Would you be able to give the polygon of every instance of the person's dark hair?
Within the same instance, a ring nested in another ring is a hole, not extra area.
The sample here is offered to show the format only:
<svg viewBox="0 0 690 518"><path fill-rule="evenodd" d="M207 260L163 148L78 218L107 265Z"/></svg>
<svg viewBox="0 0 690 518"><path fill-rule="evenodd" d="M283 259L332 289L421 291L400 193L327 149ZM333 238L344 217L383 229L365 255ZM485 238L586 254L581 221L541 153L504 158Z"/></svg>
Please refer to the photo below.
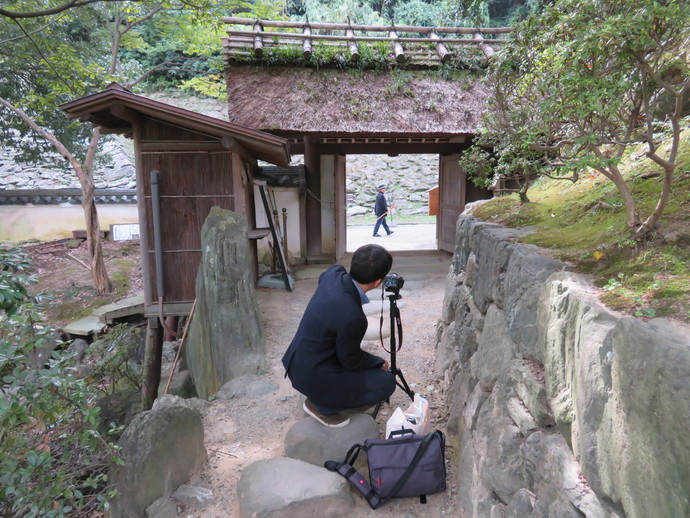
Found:
<svg viewBox="0 0 690 518"><path fill-rule="evenodd" d="M360 247L353 254L349 273L352 279L361 284L367 284L383 278L388 274L392 266L393 259L391 254L384 247L374 244L368 244Z"/></svg>

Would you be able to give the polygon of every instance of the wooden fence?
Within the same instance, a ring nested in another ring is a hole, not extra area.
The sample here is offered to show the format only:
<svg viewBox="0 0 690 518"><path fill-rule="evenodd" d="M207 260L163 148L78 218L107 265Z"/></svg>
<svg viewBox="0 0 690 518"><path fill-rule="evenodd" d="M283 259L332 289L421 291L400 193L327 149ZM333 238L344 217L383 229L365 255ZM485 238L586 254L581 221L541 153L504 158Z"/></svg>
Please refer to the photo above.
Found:
<svg viewBox="0 0 690 518"><path fill-rule="evenodd" d="M470 28L466 27L372 26L355 24L276 21L231 17L224 17L222 21L231 26L227 29L228 37L224 39L224 47L228 59L247 58L261 58L266 50L300 46L303 59L311 59L317 44L340 48L352 63L360 60L362 44L387 49L390 57L400 64L445 64L458 54L466 56L473 51L485 59L493 56L496 47L508 41L507 36L512 31L512 27Z"/></svg>

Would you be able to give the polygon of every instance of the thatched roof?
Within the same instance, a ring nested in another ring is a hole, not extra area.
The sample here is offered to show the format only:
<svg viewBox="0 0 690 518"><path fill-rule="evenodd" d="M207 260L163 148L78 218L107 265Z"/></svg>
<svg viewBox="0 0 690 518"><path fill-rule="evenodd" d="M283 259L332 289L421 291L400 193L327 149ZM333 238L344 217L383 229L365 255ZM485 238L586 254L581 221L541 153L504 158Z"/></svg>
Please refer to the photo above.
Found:
<svg viewBox="0 0 690 518"><path fill-rule="evenodd" d="M281 135L299 134L360 135L402 134L432 136L471 134L477 131L481 114L484 109L487 90L476 76L469 75L451 80L442 79L438 71L421 71L387 72L281 67L260 68L248 66L231 66L227 73L229 120L233 123Z"/></svg>

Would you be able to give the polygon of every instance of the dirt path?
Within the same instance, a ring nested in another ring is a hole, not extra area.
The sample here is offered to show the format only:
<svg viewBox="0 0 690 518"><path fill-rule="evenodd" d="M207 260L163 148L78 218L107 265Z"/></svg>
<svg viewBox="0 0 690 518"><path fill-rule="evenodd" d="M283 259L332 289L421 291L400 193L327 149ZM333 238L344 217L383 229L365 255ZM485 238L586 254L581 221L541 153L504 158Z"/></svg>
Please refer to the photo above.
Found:
<svg viewBox="0 0 690 518"><path fill-rule="evenodd" d="M237 484L243 468L258 460L283 456L283 441L290 427L304 417L298 393L291 386L284 373L280 360L296 329L304 309L316 286L318 274L327 267L300 267L295 273L296 285L292 294L283 290L259 289L257 295L262 315L266 316L264 325L267 348L267 370L261 377L278 388L272 393L257 397L246 396L225 401L214 401L205 419L205 438L209 459L190 483L212 489L214 502L204 509L184 509L181 515L203 518L224 518L240 516L237 498ZM445 431L446 401L440 382L433 373L437 323L440 318L450 254L432 252L426 254L394 253L393 270L405 277L404 298L398 303L403 329L403 345L397 356L399 366L412 389L424 395L430 402L433 427ZM355 518L391 516L409 518L433 518L454 515L450 496L455 484L453 473L449 472L448 489L445 493L429 496L427 505L422 505L415 499L397 499L375 512L370 509L363 498L353 493L355 505L348 517ZM377 419L383 437L387 420L397 406L407 407L410 400L402 390L397 389L389 405L383 405ZM385 358L389 355L381 349L380 341L376 339L365 342L366 349ZM371 317L368 335L377 335L379 315ZM388 347L389 342L386 338L383 343Z"/></svg>

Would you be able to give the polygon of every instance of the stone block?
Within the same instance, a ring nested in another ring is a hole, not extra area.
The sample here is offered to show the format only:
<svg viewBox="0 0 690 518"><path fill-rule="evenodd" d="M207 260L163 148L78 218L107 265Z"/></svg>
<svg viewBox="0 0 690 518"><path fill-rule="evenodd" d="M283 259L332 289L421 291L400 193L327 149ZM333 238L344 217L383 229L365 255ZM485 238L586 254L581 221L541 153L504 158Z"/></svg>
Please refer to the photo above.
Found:
<svg viewBox="0 0 690 518"><path fill-rule="evenodd" d="M349 425L339 428L330 428L324 426L311 417L307 417L294 424L287 433L285 440L285 456L303 461L321 467L329 460L343 461L350 447L357 443L361 444L367 439L379 439L378 423L369 414L351 414Z"/></svg>
<svg viewBox="0 0 690 518"><path fill-rule="evenodd" d="M300 460L289 458L277 458L255 462L244 469L238 483L238 499L242 518L302 518L306 517L339 518L349 515L353 504L348 481L340 475Z"/></svg>

